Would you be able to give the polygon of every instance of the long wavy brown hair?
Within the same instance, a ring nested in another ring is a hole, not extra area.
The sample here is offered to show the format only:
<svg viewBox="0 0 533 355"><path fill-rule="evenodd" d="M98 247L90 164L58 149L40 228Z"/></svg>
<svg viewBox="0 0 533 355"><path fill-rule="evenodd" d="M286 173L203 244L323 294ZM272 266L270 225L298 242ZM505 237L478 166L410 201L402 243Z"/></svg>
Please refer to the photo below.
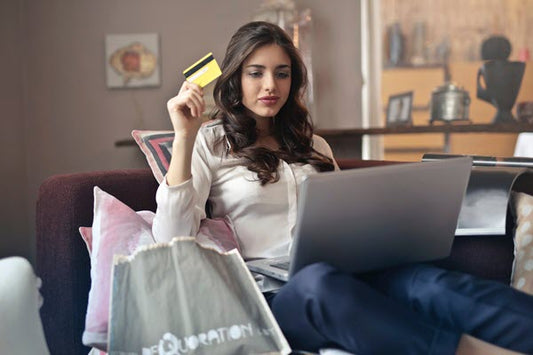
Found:
<svg viewBox="0 0 533 355"><path fill-rule="evenodd" d="M221 119L228 140L231 146L231 153L238 157L246 158L246 165L249 170L257 173L261 185L278 181L279 177L278 169L280 158L289 163L302 163L311 164L320 171L330 171L334 169L332 159L316 151L312 146L313 127L309 119L309 114L303 100L307 86L307 71L299 52L286 32L278 26L267 22L258 21L249 23L239 28L229 42L221 68L222 72L214 88L214 98L217 108L211 118ZM255 119L248 115L242 103L241 76L243 63L250 54L260 47L275 44L281 47L287 54L291 61L291 85L289 97L274 119L273 135L281 146L277 152L266 148L253 146L258 137Z"/></svg>

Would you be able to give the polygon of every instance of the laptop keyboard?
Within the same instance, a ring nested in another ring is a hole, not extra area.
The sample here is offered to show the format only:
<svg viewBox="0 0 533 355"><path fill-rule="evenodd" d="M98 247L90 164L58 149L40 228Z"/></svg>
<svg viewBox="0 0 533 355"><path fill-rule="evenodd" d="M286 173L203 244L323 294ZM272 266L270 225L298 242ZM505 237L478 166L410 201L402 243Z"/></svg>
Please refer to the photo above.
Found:
<svg viewBox="0 0 533 355"><path fill-rule="evenodd" d="M290 263L289 261L280 261L282 262L278 262L270 264L270 266L278 268L283 270L287 270L288 272Z"/></svg>

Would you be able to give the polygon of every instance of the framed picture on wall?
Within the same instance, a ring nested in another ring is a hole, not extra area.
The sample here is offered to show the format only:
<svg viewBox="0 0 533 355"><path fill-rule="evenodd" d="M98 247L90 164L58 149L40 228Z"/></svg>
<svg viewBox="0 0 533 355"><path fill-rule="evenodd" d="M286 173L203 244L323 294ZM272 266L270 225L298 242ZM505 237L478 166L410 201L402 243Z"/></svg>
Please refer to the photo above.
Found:
<svg viewBox="0 0 533 355"><path fill-rule="evenodd" d="M387 108L386 123L387 126L410 125L412 124L412 119L411 114L413 99L413 90L408 92L402 93L390 96L388 102Z"/></svg>
<svg viewBox="0 0 533 355"><path fill-rule="evenodd" d="M160 86L159 34L153 33L147 33L145 34L110 34L105 36L105 53L106 83L108 88L129 88L152 87Z"/></svg>

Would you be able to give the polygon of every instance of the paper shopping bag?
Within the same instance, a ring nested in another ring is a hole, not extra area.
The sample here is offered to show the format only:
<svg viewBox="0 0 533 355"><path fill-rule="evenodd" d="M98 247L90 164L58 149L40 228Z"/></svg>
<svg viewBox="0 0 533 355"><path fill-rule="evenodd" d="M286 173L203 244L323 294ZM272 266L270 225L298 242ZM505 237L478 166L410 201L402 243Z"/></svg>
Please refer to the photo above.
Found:
<svg viewBox="0 0 533 355"><path fill-rule="evenodd" d="M110 317L109 346L107 351L111 354L261 354L265 353L288 354L290 349L269 308L237 250L222 253L199 246L192 237L173 238L170 243L146 247L131 256L119 256L114 259Z"/></svg>

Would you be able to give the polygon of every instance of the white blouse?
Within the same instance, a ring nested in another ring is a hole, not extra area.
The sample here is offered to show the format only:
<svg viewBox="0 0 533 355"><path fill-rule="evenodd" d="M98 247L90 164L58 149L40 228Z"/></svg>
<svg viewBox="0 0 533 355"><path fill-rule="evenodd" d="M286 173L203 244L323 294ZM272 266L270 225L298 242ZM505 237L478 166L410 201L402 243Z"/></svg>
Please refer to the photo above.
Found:
<svg viewBox="0 0 533 355"><path fill-rule="evenodd" d="M165 178L159 187L156 195L157 209L153 225L153 233L157 242L165 242L176 236L196 236L201 220L206 217L205 207L208 199L211 207L211 218L228 216L233 225L244 259L272 257L288 255L296 220L299 184L309 175L317 172L315 168L308 164L295 163L289 164L281 160L279 168L279 181L261 186L256 174L250 171L243 165L244 159L234 157L226 153L228 145L221 121L216 121L201 128L196 138L192 161L192 178L178 185L169 187ZM313 147L319 152L333 159L332 150L324 139L315 135L313 139Z"/></svg>

